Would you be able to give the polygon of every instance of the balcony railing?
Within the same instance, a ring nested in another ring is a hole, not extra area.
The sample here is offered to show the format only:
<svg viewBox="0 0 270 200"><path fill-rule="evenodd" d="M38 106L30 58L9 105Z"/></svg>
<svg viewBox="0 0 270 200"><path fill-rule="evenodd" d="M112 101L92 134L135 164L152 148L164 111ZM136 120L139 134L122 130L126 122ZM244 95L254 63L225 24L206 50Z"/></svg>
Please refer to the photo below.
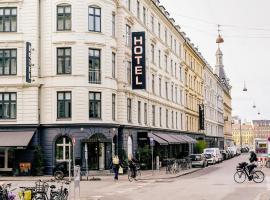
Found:
<svg viewBox="0 0 270 200"><path fill-rule="evenodd" d="M101 84L101 71L99 70L94 70L90 69L89 74L89 83L94 84Z"/></svg>

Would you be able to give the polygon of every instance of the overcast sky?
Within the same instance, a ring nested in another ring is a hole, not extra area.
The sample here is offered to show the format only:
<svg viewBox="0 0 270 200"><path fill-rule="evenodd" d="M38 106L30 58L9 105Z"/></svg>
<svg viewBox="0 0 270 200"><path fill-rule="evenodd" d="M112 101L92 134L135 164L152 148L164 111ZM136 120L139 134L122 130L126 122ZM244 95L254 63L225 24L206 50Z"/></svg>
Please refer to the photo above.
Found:
<svg viewBox="0 0 270 200"><path fill-rule="evenodd" d="M191 40L199 49L208 62L213 66L215 65L215 54L217 47L215 41L217 33L217 24L221 24L222 34L225 41L221 46L224 56L224 64L226 73L233 88L232 91L233 114L240 116L243 120L262 119L270 119L270 69L270 52L269 48L270 42L270 11L269 13L270 4L270 0L236 0L160 0L161 4L164 5L171 15ZM248 92L243 93L244 82L245 80ZM257 108L253 109L253 102L255 102ZM260 111L261 115L256 114Z"/></svg>

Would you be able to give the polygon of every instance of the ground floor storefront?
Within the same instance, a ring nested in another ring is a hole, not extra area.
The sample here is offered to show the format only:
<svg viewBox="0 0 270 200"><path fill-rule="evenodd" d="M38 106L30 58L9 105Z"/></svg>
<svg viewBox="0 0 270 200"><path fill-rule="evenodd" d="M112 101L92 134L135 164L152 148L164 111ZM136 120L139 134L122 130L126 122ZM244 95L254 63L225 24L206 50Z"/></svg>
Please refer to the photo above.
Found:
<svg viewBox="0 0 270 200"><path fill-rule="evenodd" d="M184 158L194 152L196 141L203 138L203 134L195 133L181 132L159 129L154 129L121 125L109 124L77 124L75 125L45 125L27 130L20 128L7 131L0 128L0 139L5 137L10 138L9 142L0 143L0 172L9 172L14 175L34 175L41 170L45 174L51 175L56 165L63 162L66 162L72 165L80 165L83 170L98 170L102 171L111 169L112 156L119 155L121 161L126 163L129 157L135 157L144 165L145 169L151 168L152 156L153 156L156 168L163 160L172 158L179 159ZM43 167L34 165L38 159ZM35 169L39 167L39 171ZM154 141L151 144L150 140Z"/></svg>

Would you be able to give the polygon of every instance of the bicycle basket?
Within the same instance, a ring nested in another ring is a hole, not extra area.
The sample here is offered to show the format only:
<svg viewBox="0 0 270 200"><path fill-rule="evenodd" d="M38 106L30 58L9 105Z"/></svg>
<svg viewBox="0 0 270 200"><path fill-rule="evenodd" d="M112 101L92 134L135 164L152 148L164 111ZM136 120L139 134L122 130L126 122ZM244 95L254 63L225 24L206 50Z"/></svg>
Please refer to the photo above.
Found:
<svg viewBox="0 0 270 200"><path fill-rule="evenodd" d="M39 181L35 183L35 192L38 193L46 193L48 189L48 184L44 182L40 181Z"/></svg>

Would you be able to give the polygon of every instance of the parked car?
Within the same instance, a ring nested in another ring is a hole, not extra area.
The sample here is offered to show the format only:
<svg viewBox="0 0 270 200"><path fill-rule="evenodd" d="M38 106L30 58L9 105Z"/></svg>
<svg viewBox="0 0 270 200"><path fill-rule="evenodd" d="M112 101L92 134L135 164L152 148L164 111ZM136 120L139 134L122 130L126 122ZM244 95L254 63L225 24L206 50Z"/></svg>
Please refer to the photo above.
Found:
<svg viewBox="0 0 270 200"><path fill-rule="evenodd" d="M208 165L211 164L213 165L216 164L216 160L212 154L205 154L205 157L207 161Z"/></svg>
<svg viewBox="0 0 270 200"><path fill-rule="evenodd" d="M217 163L222 161L222 156L220 152L219 148L207 148L205 149L204 150L204 154L212 154L213 155L216 162Z"/></svg>
<svg viewBox="0 0 270 200"><path fill-rule="evenodd" d="M231 159L233 156L232 152L230 150L226 150L226 151L228 155L228 159Z"/></svg>
<svg viewBox="0 0 270 200"><path fill-rule="evenodd" d="M223 159L224 160L230 159L229 158L228 153L224 150L219 151L221 152Z"/></svg>
<svg viewBox="0 0 270 200"><path fill-rule="evenodd" d="M208 164L208 163L204 154L191 154L190 156L192 163L192 167L194 166L198 166L202 167L202 168L207 166Z"/></svg>
<svg viewBox="0 0 270 200"><path fill-rule="evenodd" d="M237 155L237 150L236 146L232 146L228 147L228 151L229 150L232 152L233 156L233 157Z"/></svg>

